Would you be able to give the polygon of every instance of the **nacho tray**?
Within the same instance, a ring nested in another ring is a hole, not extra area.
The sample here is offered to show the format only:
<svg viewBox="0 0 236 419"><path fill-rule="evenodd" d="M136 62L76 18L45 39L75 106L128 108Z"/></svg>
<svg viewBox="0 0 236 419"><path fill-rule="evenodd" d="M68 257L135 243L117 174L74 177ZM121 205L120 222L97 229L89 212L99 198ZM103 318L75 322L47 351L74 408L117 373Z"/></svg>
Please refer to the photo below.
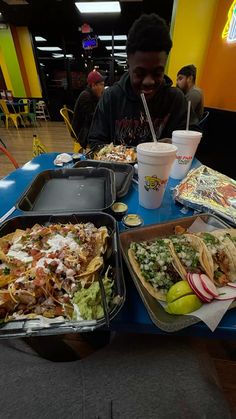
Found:
<svg viewBox="0 0 236 419"><path fill-rule="evenodd" d="M74 168L89 167L102 168L106 168L111 170L115 173L115 177L116 197L119 198L123 197L128 193L132 180L134 173L134 169L132 165L124 163L123 164L112 162L105 162L93 160L84 160L77 162L74 166Z"/></svg>
<svg viewBox="0 0 236 419"><path fill-rule="evenodd" d="M17 204L17 208L25 212L46 213L56 213L88 211L102 211L108 209L112 205L115 200L115 177L113 172L106 168L85 168L75 169L67 169L49 170L41 172L33 181L26 191L22 195Z"/></svg>
<svg viewBox="0 0 236 419"><path fill-rule="evenodd" d="M104 255L105 265L105 270L109 265L111 266L112 278L114 282L114 295L119 296L109 313L109 322L118 314L124 303L126 295L125 283L124 282L121 256L118 244L118 238L117 223L113 217L104 213L99 212L97 213L64 214L52 215L30 215L14 217L2 224L0 228L0 237L8 234L14 231L18 228L25 229L32 226L37 223L42 225L46 225L54 223L80 223L92 222L98 228L102 226L106 226L109 232L108 247L106 254ZM56 322L52 319L41 318L37 319L25 319L15 320L0 324L0 338L35 336L54 335L68 333L86 332L96 330L104 326L109 327L105 317L98 320L92 320L74 321L61 318Z"/></svg>
<svg viewBox="0 0 236 419"><path fill-rule="evenodd" d="M131 242L135 242L153 240L158 237L168 236L174 233L174 229L177 225L186 228L190 227L197 218L199 218L207 224L212 226L216 229L221 228L229 228L229 225L223 222L222 220L215 216L210 214L201 214L199 215L183 218L182 218L165 223L149 225L149 226L133 229L120 233L120 240L122 253L133 281L146 308L153 323L165 332L175 332L197 323L201 321L197 318L190 315L170 315L165 311L160 302L150 295L146 289L142 284L133 270L128 257L128 250Z"/></svg>
<svg viewBox="0 0 236 419"><path fill-rule="evenodd" d="M95 154L99 152L102 148L109 145L110 144L95 144L95 145L91 147L91 148L85 155L86 159L89 159L94 160L94 158ZM114 163L120 164L124 164L135 165L133 164L137 163L137 157L135 160L130 162L126 161L118 161ZM129 149L131 148L136 149L136 147L132 146L127 146L125 147ZM109 162L106 160L96 160L94 161L105 162ZM115 144L118 145L123 145L121 144Z"/></svg>

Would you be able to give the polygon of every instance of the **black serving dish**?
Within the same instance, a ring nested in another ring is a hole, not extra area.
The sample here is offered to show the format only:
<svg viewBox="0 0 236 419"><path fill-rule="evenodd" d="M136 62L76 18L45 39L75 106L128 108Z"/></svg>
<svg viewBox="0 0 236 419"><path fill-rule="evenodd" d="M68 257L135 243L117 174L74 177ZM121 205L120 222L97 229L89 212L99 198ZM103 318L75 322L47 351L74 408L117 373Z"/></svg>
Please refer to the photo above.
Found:
<svg viewBox="0 0 236 419"><path fill-rule="evenodd" d="M34 215L30 214L25 216L20 216L12 218L1 225L0 230L0 237L4 236L15 231L17 229L24 229L32 227L34 224L47 225L55 223L59 223L63 224L68 223L83 223L92 222L98 228L102 226L106 226L109 234L107 251L104 256L104 267L101 274L102 276L109 265L111 267L111 274L114 282L113 289L114 296L117 296L113 305L107 316L97 320L88 320L76 321L59 318L59 320L42 318L13 320L6 323L0 323L0 338L32 336L55 335L60 334L92 331L104 326L108 327L110 322L118 313L124 304L126 292L123 274L121 256L118 244L119 241L118 236L117 223L113 217L105 213L99 212L95 213L66 214L50 215Z"/></svg>
<svg viewBox="0 0 236 419"><path fill-rule="evenodd" d="M74 165L74 168L90 167L99 168L106 168L112 170L115 174L116 197L120 198L124 196L128 193L132 180L134 173L134 169L132 165L123 163L123 164L111 162L107 162L92 160L81 160Z"/></svg>
<svg viewBox="0 0 236 419"><path fill-rule="evenodd" d="M185 229L189 228L198 217L199 219L213 229L228 228L230 227L217 217L210 214L200 214L182 218L159 224L154 224L142 227L130 229L121 233L120 234L120 243L123 256L134 283L141 298L146 308L153 323L165 332L175 332L200 322L200 319L191 314L187 315L172 315L167 313L163 308L163 304L150 295L146 288L143 285L134 271L128 257L128 252L131 242L151 241L157 238L167 237L174 234L176 226L181 226ZM229 308L235 307L236 303L234 301Z"/></svg>
<svg viewBox="0 0 236 419"><path fill-rule="evenodd" d="M36 177L28 188L23 194L16 205L18 209L26 212L43 213L56 213L90 211L103 211L111 207L116 198L115 187L115 176L113 171L106 168L87 168L73 169L64 168L66 169L48 170L41 173Z"/></svg>
<svg viewBox="0 0 236 419"><path fill-rule="evenodd" d="M95 144L95 145L91 147L91 148L85 155L86 159L89 159L101 162L108 162L108 160L95 160L96 154L104 147L110 145L108 144ZM137 163L137 156L136 159L133 161L117 161L114 163L120 164L124 164L135 165L133 164ZM128 149L134 149L136 152L136 147L132 146L124 146ZM119 145L123 145L121 144L117 144L114 146Z"/></svg>

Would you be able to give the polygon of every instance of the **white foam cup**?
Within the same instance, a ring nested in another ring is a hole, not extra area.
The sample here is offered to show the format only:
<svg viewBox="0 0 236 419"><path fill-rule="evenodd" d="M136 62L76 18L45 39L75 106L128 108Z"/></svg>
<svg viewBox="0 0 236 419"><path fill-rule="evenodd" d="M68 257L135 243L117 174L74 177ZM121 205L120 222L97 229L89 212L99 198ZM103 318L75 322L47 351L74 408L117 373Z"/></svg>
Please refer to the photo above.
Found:
<svg viewBox="0 0 236 419"><path fill-rule="evenodd" d="M172 134L172 142L178 149L177 153L176 158L173 165L171 170L170 177L176 179L183 179L186 175L189 170L197 148L202 136L202 132L187 130L175 130Z"/></svg>
<svg viewBox="0 0 236 419"><path fill-rule="evenodd" d="M139 184L139 204L145 208L150 209L160 208L162 202L165 189L169 176L171 168L177 152L177 147L171 144L148 142L137 145L138 172Z"/></svg>

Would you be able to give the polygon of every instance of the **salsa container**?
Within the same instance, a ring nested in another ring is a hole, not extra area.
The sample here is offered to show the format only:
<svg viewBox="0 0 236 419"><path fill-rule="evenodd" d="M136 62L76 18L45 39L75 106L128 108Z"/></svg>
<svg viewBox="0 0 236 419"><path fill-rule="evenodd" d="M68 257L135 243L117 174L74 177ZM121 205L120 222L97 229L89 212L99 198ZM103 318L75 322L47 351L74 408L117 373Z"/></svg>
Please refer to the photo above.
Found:
<svg viewBox="0 0 236 419"><path fill-rule="evenodd" d="M0 228L0 237L8 234L14 231L18 228L25 229L32 226L37 223L42 225L46 225L54 223L81 223L92 222L98 228L102 226L106 226L109 233L108 248L104 258L105 265L103 271L110 265L112 273L112 278L114 282L114 295L117 296L115 303L108 315L98 320L90 320L76 321L64 319L57 321L54 319L38 318L40 319L26 319L14 320L0 324L0 338L21 337L35 336L54 335L69 333L85 332L92 331L104 326L109 327L109 323L118 313L124 304L126 292L123 274L121 256L118 244L118 237L117 224L113 216L100 212L95 213L66 214L50 215L31 215L14 217L2 224ZM107 306L103 297L104 308ZM100 293L103 295L102 288Z"/></svg>
<svg viewBox="0 0 236 419"><path fill-rule="evenodd" d="M225 228L229 228L229 225L225 223L216 216L208 214L201 214L195 216L187 217L164 223L151 225L135 229L130 229L120 233L120 240L122 253L133 281L153 323L165 332L175 332L197 323L201 321L199 319L191 315L171 315L166 312L160 303L155 298L151 296L136 275L129 261L128 255L128 251L131 242L136 242L152 240L156 238L172 235L176 226L181 226L184 228L189 228L198 217L207 224L214 227L216 229Z"/></svg>
<svg viewBox="0 0 236 419"><path fill-rule="evenodd" d="M115 176L116 198L120 198L124 196L128 193L132 180L134 173L134 169L132 165L124 163L123 164L112 162L105 162L93 160L84 160L77 162L74 166L74 168L90 167L101 168L106 168L111 170L114 172Z"/></svg>
<svg viewBox="0 0 236 419"><path fill-rule="evenodd" d="M114 172L106 168L88 168L48 170L41 172L33 181L26 191L22 195L17 204L17 208L25 212L46 213L55 213L91 211L103 211L111 207L116 198L115 187L115 179Z"/></svg>

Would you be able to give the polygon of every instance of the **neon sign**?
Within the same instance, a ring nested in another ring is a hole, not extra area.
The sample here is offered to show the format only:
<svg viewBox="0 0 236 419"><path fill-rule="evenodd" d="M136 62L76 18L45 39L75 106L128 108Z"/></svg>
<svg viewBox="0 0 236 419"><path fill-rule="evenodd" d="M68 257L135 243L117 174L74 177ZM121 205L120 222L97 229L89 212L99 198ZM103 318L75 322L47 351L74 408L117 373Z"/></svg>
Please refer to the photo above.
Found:
<svg viewBox="0 0 236 419"><path fill-rule="evenodd" d="M222 34L222 38L227 40L228 43L236 42L236 0L234 0L229 10L228 15L227 21L223 30Z"/></svg>

